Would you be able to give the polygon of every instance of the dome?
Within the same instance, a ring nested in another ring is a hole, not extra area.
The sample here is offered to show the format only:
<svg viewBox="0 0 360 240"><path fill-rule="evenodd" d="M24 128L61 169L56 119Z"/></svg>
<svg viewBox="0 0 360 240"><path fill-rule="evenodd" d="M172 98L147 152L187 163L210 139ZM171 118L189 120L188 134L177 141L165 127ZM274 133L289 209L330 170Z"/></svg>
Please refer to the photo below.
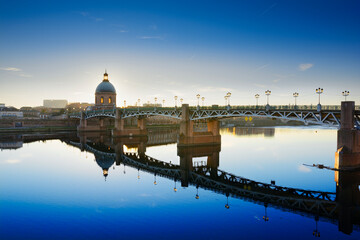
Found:
<svg viewBox="0 0 360 240"><path fill-rule="evenodd" d="M112 93L116 93L115 87L108 81L104 81L100 83L97 87L95 93L105 92Z"/></svg>

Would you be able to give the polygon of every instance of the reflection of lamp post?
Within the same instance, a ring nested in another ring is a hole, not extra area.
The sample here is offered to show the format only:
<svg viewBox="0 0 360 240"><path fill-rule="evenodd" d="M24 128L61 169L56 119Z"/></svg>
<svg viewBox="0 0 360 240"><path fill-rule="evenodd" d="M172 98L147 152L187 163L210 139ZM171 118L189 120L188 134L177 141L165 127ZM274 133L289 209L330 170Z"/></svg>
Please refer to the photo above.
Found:
<svg viewBox="0 0 360 240"><path fill-rule="evenodd" d="M320 87L316 89L316 92L319 96L318 100L317 111L321 111L320 96L323 92L323 88L320 88Z"/></svg>
<svg viewBox="0 0 360 240"><path fill-rule="evenodd" d="M264 206L265 206L265 216L264 214L263 218L265 222L269 221L269 217L267 215L267 209L268 205L266 202Z"/></svg>
<svg viewBox="0 0 360 240"><path fill-rule="evenodd" d="M178 96L174 96L175 102L175 108L177 108L177 102Z"/></svg>
<svg viewBox="0 0 360 240"><path fill-rule="evenodd" d="M260 96L261 95L257 94L255 95L256 101L256 107L258 107L258 100Z"/></svg>
<svg viewBox="0 0 360 240"><path fill-rule="evenodd" d="M195 199L199 199L198 190L199 186L198 185L196 186L197 192L195 198Z"/></svg>
<svg viewBox="0 0 360 240"><path fill-rule="evenodd" d="M176 178L174 181L175 185L174 186L174 192L177 192L176 183Z"/></svg>
<svg viewBox="0 0 360 240"><path fill-rule="evenodd" d="M229 206L228 201L229 194L227 191L226 195L227 199L227 203L225 204L225 208L228 209L231 207Z"/></svg>
<svg viewBox="0 0 360 240"><path fill-rule="evenodd" d="M138 168L138 174L137 178L140 179L139 170Z"/></svg>
<svg viewBox="0 0 360 240"><path fill-rule="evenodd" d="M316 224L316 228L313 232L313 236L316 237L320 237L320 232L318 230L318 225L319 217L317 214L315 217Z"/></svg>
<svg viewBox="0 0 360 240"><path fill-rule="evenodd" d="M154 185L157 185L156 176L156 174L154 174Z"/></svg>
<svg viewBox="0 0 360 240"><path fill-rule="evenodd" d="M346 101L346 97L349 95L349 91L346 90L342 92L342 94L345 98L345 102Z"/></svg>
<svg viewBox="0 0 360 240"><path fill-rule="evenodd" d="M202 106L204 107L204 103L205 97L203 97L201 98L202 102Z"/></svg>
<svg viewBox="0 0 360 240"><path fill-rule="evenodd" d="M299 93L295 92L294 91L293 96L295 100L295 106L294 104L295 108L294 106L295 109L297 105L297 100L296 102L298 95L299 97Z"/></svg>
<svg viewBox="0 0 360 240"><path fill-rule="evenodd" d="M124 163L124 169L123 173L126 174L125 165Z"/></svg>
<svg viewBox="0 0 360 240"><path fill-rule="evenodd" d="M197 106L199 106L199 104L200 94L198 94L196 95L197 99Z"/></svg>

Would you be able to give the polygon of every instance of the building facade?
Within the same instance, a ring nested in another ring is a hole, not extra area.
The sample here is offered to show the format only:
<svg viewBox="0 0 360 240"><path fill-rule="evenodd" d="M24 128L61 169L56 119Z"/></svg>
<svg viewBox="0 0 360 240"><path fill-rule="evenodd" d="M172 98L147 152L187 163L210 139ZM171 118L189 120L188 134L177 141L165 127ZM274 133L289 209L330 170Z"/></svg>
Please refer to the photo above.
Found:
<svg viewBox="0 0 360 240"><path fill-rule="evenodd" d="M95 93L95 109L109 109L116 108L116 92L115 88L109 81L107 72L105 71L103 80L97 87Z"/></svg>
<svg viewBox="0 0 360 240"><path fill-rule="evenodd" d="M65 108L67 106L68 102L67 100L43 100L43 106L46 108Z"/></svg>

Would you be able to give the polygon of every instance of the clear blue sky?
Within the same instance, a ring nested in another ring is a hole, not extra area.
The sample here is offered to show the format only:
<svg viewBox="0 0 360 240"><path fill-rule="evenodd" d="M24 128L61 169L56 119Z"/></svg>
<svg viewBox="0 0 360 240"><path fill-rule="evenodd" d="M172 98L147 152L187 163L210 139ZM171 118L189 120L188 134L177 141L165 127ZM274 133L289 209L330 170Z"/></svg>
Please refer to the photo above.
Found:
<svg viewBox="0 0 360 240"><path fill-rule="evenodd" d="M339 104L342 99L341 91L350 90L350 99L360 103L360 1L247 1L0 1L0 101L17 107L42 105L42 99L66 99L70 101L94 102L94 90L101 80L105 67L108 71L110 80L116 87L118 96L117 104L122 105L125 98L130 105L140 98L142 102L153 101L154 97L166 100L166 105L173 105L175 95L184 98L184 102L195 104L197 92L204 96L207 104L224 104L223 97L227 91L232 91L231 104L255 104L255 93L262 95L258 103L265 103L264 90L272 90L270 104L293 104L292 92L300 92L299 104L316 104L315 88L324 87L323 104Z"/></svg>

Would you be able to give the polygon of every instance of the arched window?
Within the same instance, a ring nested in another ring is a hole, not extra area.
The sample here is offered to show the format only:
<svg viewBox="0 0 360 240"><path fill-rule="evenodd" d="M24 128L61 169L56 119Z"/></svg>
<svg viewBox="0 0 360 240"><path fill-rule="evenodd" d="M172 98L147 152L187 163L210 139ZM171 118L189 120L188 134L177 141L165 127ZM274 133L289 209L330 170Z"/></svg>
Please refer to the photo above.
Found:
<svg viewBox="0 0 360 240"><path fill-rule="evenodd" d="M109 104L113 103L112 102L112 98L110 96L108 100Z"/></svg>
<svg viewBox="0 0 360 240"><path fill-rule="evenodd" d="M100 99L100 103L104 103L104 97L101 97Z"/></svg>

